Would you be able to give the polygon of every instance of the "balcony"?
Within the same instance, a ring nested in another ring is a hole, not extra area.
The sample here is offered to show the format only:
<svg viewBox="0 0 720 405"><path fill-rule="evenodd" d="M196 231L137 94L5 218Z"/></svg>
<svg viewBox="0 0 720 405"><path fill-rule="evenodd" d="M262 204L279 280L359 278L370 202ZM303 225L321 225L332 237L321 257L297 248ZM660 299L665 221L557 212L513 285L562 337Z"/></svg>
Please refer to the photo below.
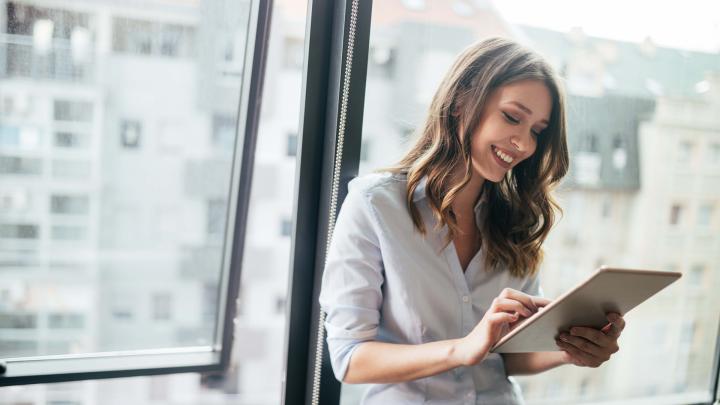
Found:
<svg viewBox="0 0 720 405"><path fill-rule="evenodd" d="M54 38L46 45L35 43L32 36L8 34L2 33L0 37L0 79L23 78L42 80L54 80L70 82L91 82L94 78L94 70L95 54L91 43L74 43L70 40Z"/></svg>

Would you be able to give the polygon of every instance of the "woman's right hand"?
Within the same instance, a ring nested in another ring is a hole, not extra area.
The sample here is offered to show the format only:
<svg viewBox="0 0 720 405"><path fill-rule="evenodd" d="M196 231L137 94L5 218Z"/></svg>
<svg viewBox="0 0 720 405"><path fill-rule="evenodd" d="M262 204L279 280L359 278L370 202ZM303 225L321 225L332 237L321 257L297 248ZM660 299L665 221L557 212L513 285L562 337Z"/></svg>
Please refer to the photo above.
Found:
<svg viewBox="0 0 720 405"><path fill-rule="evenodd" d="M493 300L491 305L475 328L466 336L459 340L455 354L462 366L473 366L486 358L491 348L519 321L530 316L552 301L545 298L532 296L510 288L505 288L498 297Z"/></svg>

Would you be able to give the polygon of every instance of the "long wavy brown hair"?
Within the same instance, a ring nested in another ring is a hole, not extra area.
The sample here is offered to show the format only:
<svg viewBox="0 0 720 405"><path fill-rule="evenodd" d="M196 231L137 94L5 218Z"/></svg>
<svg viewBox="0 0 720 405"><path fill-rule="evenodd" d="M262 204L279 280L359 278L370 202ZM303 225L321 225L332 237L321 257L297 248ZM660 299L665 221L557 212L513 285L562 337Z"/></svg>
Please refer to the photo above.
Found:
<svg viewBox="0 0 720 405"><path fill-rule="evenodd" d="M504 85L523 80L539 80L547 86L552 98L552 110L548 126L537 139L537 147L534 154L517 165L499 182L484 181L481 194L486 200L486 212L479 231L486 269L491 270L505 266L513 276L523 277L535 274L542 260L542 244L554 223L556 211L561 209L551 195L552 190L567 172L569 165L566 131L564 94L557 77L551 66L538 54L510 40L499 38L492 38L473 44L462 52L444 78L433 98L424 124L419 133L419 138L410 151L394 166L383 170L407 175L407 204L415 227L423 235L427 231L418 209L413 201L413 194L420 181L426 177L426 195L437 224L436 230L445 225L449 226L446 244L453 240L460 231L451 208L458 193L470 180L472 175L471 148L471 136L478 126L485 103L494 90ZM464 168L464 177L453 176L459 166Z"/></svg>

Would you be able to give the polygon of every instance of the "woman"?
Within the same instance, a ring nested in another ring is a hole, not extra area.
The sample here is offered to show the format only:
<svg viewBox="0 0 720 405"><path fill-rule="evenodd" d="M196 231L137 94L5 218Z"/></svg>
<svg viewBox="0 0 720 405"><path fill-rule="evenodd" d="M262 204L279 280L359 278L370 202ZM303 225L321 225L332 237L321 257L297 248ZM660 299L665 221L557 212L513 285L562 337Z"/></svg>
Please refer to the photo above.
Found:
<svg viewBox="0 0 720 405"><path fill-rule="evenodd" d="M367 404L436 403L521 403L520 392L507 376L538 373L563 364L597 367L618 350L617 341L625 321L617 314L608 314L609 324L601 330L578 327L558 337L558 352L498 355L488 351L516 323L551 302L541 296L537 273L542 257L541 246L554 221L556 205L549 192L568 171L563 93L550 66L536 54L506 39L490 39L471 46L460 55L435 94L418 141L396 167L353 180L337 221L324 274L320 302L326 316L327 341L336 378L347 383L371 383L363 402Z"/></svg>

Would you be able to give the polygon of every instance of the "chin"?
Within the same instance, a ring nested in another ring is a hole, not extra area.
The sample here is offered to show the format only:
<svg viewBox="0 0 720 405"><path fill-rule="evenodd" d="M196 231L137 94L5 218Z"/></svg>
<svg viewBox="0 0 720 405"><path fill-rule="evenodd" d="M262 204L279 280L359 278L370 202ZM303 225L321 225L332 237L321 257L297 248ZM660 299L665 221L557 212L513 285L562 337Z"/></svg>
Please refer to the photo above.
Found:
<svg viewBox="0 0 720 405"><path fill-rule="evenodd" d="M493 183L498 183L502 181L505 177L507 172L500 173L496 173L490 172L491 173L483 172L479 172L478 174L484 179Z"/></svg>

